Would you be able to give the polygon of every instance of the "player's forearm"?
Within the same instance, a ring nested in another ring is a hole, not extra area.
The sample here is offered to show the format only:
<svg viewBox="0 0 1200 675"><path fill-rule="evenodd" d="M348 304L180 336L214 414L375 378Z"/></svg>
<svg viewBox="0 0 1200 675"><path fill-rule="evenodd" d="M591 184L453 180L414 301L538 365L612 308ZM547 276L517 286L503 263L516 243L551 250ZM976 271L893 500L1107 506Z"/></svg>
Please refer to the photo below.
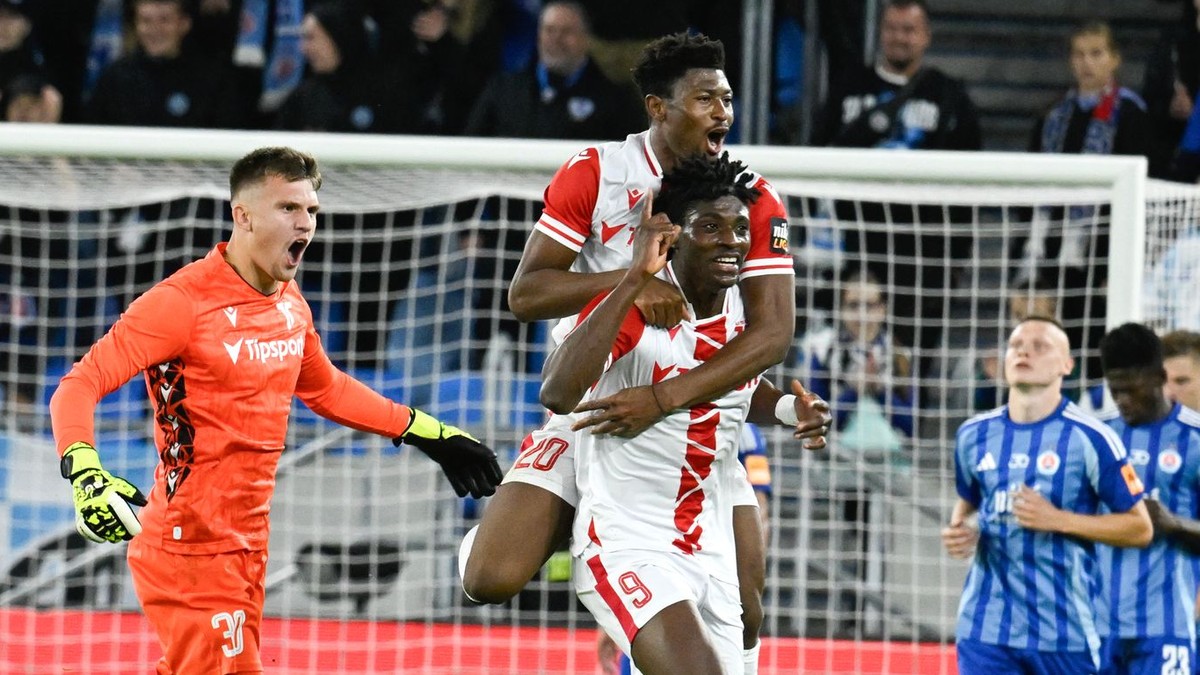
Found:
<svg viewBox="0 0 1200 675"><path fill-rule="evenodd" d="M357 430L393 438L404 432L409 426L410 413L408 407L395 402L379 394L364 384L341 371L334 369L325 386L315 391L297 391L297 395L314 413L337 423Z"/></svg>
<svg viewBox="0 0 1200 675"><path fill-rule="evenodd" d="M73 443L82 442L95 445L94 432L94 413L96 403L99 397L94 387L88 383L73 369L68 375L63 378L50 400L49 409L56 448L60 454Z"/></svg>
<svg viewBox="0 0 1200 675"><path fill-rule="evenodd" d="M713 400L738 387L785 359L793 337L795 309L793 278L789 275L773 275L743 280L739 286L745 300L747 329L698 367L677 377L659 383L657 392L666 410L685 408L699 403Z"/></svg>
<svg viewBox="0 0 1200 675"><path fill-rule="evenodd" d="M508 298L510 307L516 318L521 321L549 320L570 316L579 312L598 294L613 289L623 277L625 270L600 273L580 273L556 269L541 269L518 274L510 286Z"/></svg>
<svg viewBox="0 0 1200 675"><path fill-rule="evenodd" d="M1200 555L1200 521L1195 520L1175 515L1165 523L1156 526L1156 534L1168 537L1175 543L1193 555Z"/></svg>
<svg viewBox="0 0 1200 675"><path fill-rule="evenodd" d="M1059 527L1060 533L1117 547L1135 547L1139 548L1147 546L1153 538L1153 527L1143 504L1139 503L1129 512L1094 515L1090 515L1071 512L1063 512Z"/></svg>
<svg viewBox="0 0 1200 675"><path fill-rule="evenodd" d="M762 426L782 424L777 418L775 413L776 405L784 394L766 378L761 378L751 400L747 421Z"/></svg>
<svg viewBox="0 0 1200 675"><path fill-rule="evenodd" d="M649 278L630 277L623 280L567 337L547 358L543 370L543 381L539 396L541 404L556 414L565 414L573 411L587 391L602 373L625 316L630 312L639 293Z"/></svg>

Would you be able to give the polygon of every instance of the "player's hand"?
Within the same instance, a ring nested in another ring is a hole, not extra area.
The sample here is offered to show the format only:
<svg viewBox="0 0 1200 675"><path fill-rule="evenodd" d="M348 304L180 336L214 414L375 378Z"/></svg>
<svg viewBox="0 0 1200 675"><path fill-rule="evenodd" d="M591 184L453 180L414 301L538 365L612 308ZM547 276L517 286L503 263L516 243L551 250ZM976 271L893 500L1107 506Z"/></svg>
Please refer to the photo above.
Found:
<svg viewBox="0 0 1200 675"><path fill-rule="evenodd" d="M1036 489L1023 484L1013 496L1013 514L1018 524L1027 529L1046 532L1058 532L1062 523L1061 511L1057 508Z"/></svg>
<svg viewBox="0 0 1200 675"><path fill-rule="evenodd" d="M71 481L76 515L75 523L77 531L86 538L97 543L128 541L141 532L140 522L130 505L143 506L147 504L146 497L134 486L122 478L112 475L102 468L97 451L89 443L79 442L67 447L60 464L60 470L63 477Z"/></svg>
<svg viewBox="0 0 1200 675"><path fill-rule="evenodd" d="M647 324L658 328L667 329L675 327L683 320L692 318L688 310L686 301L677 287L657 278L652 278L646 283L633 304L642 314Z"/></svg>
<svg viewBox="0 0 1200 675"><path fill-rule="evenodd" d="M503 478L495 452L466 432L453 426L447 425L414 408L410 408L411 418L409 428L400 436L392 440L395 445L406 444L417 448L439 464L458 496L463 497L469 494L475 498L492 495Z"/></svg>
<svg viewBox="0 0 1200 675"><path fill-rule="evenodd" d="M591 433L597 435L604 434L627 438L636 436L659 420L668 412L662 410L650 386L637 386L624 389L609 396L580 403L573 412L578 413L592 412L572 425L574 431L591 428Z"/></svg>
<svg viewBox="0 0 1200 675"><path fill-rule="evenodd" d="M1177 516L1167 509L1156 499L1147 497L1143 500L1152 523L1155 535L1160 536L1170 535L1179 529L1179 520Z"/></svg>
<svg viewBox="0 0 1200 675"><path fill-rule="evenodd" d="M953 521L941 531L941 535L944 547L952 558L959 559L967 559L974 555L979 539L979 531L977 521Z"/></svg>
<svg viewBox="0 0 1200 675"><path fill-rule="evenodd" d="M807 391L798 380L792 379L790 388L795 396L794 404L796 416L798 420L793 433L794 438L802 441L802 447L809 450L818 450L826 447L828 434L833 420L829 404L817 394Z"/></svg>
<svg viewBox="0 0 1200 675"><path fill-rule="evenodd" d="M671 222L666 213L653 214L653 193L647 193L645 197L640 220L634 231L632 246L632 257L629 270L636 274L652 277L666 266L669 252L681 232L681 228Z"/></svg>

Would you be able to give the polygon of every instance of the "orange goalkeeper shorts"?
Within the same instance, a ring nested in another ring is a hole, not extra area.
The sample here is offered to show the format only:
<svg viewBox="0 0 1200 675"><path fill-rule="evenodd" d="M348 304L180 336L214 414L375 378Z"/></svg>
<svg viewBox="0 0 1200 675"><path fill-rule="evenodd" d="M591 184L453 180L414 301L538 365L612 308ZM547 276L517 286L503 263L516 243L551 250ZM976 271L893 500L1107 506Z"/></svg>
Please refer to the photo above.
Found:
<svg viewBox="0 0 1200 675"><path fill-rule="evenodd" d="M156 633L165 655L157 666L157 675L225 675L233 673L261 673L263 669L259 652L261 619L265 593L267 551L240 551L211 555L180 555L166 552L136 537L129 543L127 560L136 592L146 617Z"/></svg>

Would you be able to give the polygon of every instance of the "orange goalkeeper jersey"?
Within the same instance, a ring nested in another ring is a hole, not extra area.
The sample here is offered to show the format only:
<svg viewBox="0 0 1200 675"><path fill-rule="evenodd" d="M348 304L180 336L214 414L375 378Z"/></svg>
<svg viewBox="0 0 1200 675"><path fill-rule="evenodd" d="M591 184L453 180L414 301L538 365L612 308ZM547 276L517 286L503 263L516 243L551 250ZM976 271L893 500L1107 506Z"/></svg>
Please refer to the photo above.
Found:
<svg viewBox="0 0 1200 675"><path fill-rule="evenodd" d="M50 403L55 441L60 454L74 441L94 442L95 403L142 371L154 410L155 437L160 459L147 506L140 513L143 530L139 537L172 553L208 554L245 549L266 549L269 530L268 516L277 463L283 449L292 397L297 396L316 413L349 427L393 437L405 431L409 420L408 408L388 400L334 367L328 358L313 327L311 311L293 280L268 297L249 286L224 259L224 242L202 259L191 263L137 298L103 338L64 376Z"/></svg>

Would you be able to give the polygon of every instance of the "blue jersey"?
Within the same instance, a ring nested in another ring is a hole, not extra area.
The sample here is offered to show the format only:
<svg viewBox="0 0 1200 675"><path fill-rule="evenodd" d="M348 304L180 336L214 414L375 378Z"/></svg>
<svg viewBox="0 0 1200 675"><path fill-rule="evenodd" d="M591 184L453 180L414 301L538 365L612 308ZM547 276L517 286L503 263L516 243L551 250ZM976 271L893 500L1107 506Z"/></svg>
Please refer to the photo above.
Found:
<svg viewBox="0 0 1200 675"><path fill-rule="evenodd" d="M1142 486L1126 458L1125 448L1114 431L1064 398L1054 412L1043 420L1028 424L1012 422L1006 406L968 420L958 430L955 460L957 494L978 509L980 538L960 603L956 637L1025 650L1098 653L1099 643L1093 605L1098 589L1094 544L1079 539L1021 528L1012 515L1012 495L1022 484L1036 488L1057 508L1085 514L1097 514L1102 503L1115 512L1126 512L1141 500Z"/></svg>
<svg viewBox="0 0 1200 675"><path fill-rule="evenodd" d="M1186 552L1167 538L1159 537L1144 549L1116 548L1100 545L1098 551L1104 585L1097 607L1101 637L1113 635L1124 639L1158 637L1194 638L1194 614L1196 590L1192 559ZM1149 494L1171 512L1195 520L1200 512L1200 414L1176 404L1168 416L1158 422L1137 426L1129 426L1119 416L1105 421L1121 438L1129 453L1129 460Z"/></svg>
<svg viewBox="0 0 1200 675"><path fill-rule="evenodd" d="M771 496L771 473L767 453L768 445L764 435L757 425L747 422L743 426L738 452L738 458L746 470L749 481L754 490Z"/></svg>

